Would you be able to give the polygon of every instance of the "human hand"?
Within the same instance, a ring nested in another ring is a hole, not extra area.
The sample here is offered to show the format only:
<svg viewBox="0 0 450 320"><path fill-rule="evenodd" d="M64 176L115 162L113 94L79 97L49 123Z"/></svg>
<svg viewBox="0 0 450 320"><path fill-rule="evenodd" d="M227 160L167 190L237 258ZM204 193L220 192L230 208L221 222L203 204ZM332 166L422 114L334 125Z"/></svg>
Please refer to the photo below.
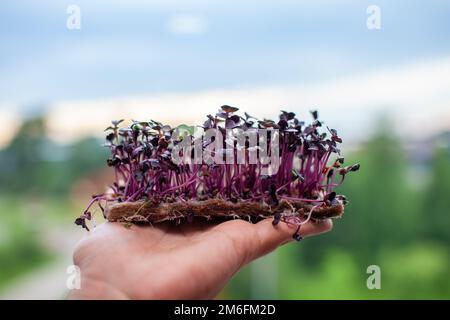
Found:
<svg viewBox="0 0 450 320"><path fill-rule="evenodd" d="M285 223L280 223L274 227L270 218L254 224L241 220L233 220L217 224L206 222L183 223L178 226L168 222L150 226L139 226L133 225L126 229L122 224L107 222L90 231L80 242L74 253L74 263L81 269L81 289L73 290L69 293L69 299L205 299L214 298L238 270L255 259L272 251L281 245L291 241L296 228ZM331 219L318 222L310 221L301 227L300 233L303 238L329 231L332 227Z"/></svg>

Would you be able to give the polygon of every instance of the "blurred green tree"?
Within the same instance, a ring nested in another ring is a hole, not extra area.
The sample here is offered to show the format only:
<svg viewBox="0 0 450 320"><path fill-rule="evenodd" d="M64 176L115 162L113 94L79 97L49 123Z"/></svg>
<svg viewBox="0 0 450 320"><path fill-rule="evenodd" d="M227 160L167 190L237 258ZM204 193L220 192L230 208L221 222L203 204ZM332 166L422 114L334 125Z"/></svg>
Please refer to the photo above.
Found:
<svg viewBox="0 0 450 320"><path fill-rule="evenodd" d="M423 228L423 235L425 239L441 242L449 247L450 243L450 199L449 195L450 191L450 132L438 138L438 142L431 165L431 180L426 193L421 221Z"/></svg>
<svg viewBox="0 0 450 320"><path fill-rule="evenodd" d="M0 191L7 194L32 193L40 195L49 194L62 195L66 193L75 180L98 169L103 168L107 154L106 149L100 148L100 142L94 138L86 138L69 145L61 145L54 142L47 137L45 122L42 116L26 120L9 146L0 152Z"/></svg>

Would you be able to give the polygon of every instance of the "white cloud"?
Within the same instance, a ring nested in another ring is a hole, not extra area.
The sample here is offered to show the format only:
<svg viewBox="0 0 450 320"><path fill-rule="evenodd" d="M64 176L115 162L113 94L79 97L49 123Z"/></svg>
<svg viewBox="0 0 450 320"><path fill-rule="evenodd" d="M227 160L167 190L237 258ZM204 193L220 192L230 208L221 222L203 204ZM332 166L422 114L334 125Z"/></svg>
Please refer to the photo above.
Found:
<svg viewBox="0 0 450 320"><path fill-rule="evenodd" d="M138 97L127 97L120 99L105 99L101 100L60 102L54 105L49 117L48 123L52 136L59 140L64 139L70 140L81 135L103 134L102 128L107 126L110 120L118 118L135 119L153 119L172 124L190 123L201 124L206 114L213 113L223 104L233 105L259 117L276 117L280 109L288 109L294 111L302 118L309 117L308 111L313 108L318 108L322 118L331 126L339 129L346 140L356 142L367 137L375 115L386 111L396 124L399 132L410 137L435 134L438 130L450 130L450 57L388 69L384 69L368 74L347 77L317 84L298 86L283 86L243 88L226 90L215 90L185 94L178 93Z"/></svg>
<svg viewBox="0 0 450 320"><path fill-rule="evenodd" d="M201 34L206 32L207 24L206 20L202 17L194 15L176 15L169 18L167 22L167 28L170 33L177 34Z"/></svg>

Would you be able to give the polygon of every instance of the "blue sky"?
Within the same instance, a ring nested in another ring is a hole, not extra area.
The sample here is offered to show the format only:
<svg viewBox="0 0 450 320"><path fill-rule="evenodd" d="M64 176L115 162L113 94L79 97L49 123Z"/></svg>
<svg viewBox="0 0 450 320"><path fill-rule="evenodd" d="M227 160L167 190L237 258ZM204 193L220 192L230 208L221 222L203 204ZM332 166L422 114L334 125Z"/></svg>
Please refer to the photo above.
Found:
<svg viewBox="0 0 450 320"><path fill-rule="evenodd" d="M137 1L77 1L23 1L2 1L0 7L0 108L13 107L18 111L26 111L40 104L46 104L61 100L73 100L180 92L194 92L219 89L230 89L263 86L319 83L341 77L409 64L419 61L430 61L450 56L450 2L442 0L426 1L280 1ZM372 3L381 8L381 30L371 31L366 28L366 9ZM77 4L81 10L81 30L66 29L67 9L68 4ZM187 20L195 23L193 29L182 25ZM172 26L181 23L178 29Z"/></svg>

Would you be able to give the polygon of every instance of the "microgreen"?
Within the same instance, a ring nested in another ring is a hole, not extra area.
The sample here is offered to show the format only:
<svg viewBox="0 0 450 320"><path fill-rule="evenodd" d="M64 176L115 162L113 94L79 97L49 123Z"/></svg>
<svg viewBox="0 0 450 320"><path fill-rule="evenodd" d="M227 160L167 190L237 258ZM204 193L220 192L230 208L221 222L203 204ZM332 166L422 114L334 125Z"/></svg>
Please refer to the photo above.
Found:
<svg viewBox="0 0 450 320"><path fill-rule="evenodd" d="M229 164L203 163L186 163L176 164L172 156L173 149L187 137L195 140L194 133L195 127L184 125L174 128L153 120L143 121L133 121L131 125L119 128L123 120L115 121L106 130L106 146L110 151L110 156L105 163L114 170L115 180L107 193L94 196L87 208L75 223L87 229L86 220L92 219L91 208L97 202L102 210L110 203L122 203L140 201L149 201L154 204L172 202L200 201L219 198L233 202L263 202L275 207L281 200L298 200L313 204L313 208L323 205L332 205L339 201L346 203L345 197L336 194L334 189L342 184L346 175L359 169L359 164L343 167L344 160L340 155L339 144L343 142L336 129L324 127L317 111L311 111L312 122L308 125L298 119L294 112L282 111L277 121L266 119L258 119L245 113L243 118L236 114L238 108L225 105L214 115L209 115L201 128L205 130L213 128L224 132L228 129L239 129L245 132L260 129L276 129L279 133L279 169L274 175L262 175L262 164L239 163ZM223 135L223 145L235 144L235 140L227 135ZM274 225L280 221L280 215L274 215ZM203 152L209 147L204 143L199 146Z"/></svg>

